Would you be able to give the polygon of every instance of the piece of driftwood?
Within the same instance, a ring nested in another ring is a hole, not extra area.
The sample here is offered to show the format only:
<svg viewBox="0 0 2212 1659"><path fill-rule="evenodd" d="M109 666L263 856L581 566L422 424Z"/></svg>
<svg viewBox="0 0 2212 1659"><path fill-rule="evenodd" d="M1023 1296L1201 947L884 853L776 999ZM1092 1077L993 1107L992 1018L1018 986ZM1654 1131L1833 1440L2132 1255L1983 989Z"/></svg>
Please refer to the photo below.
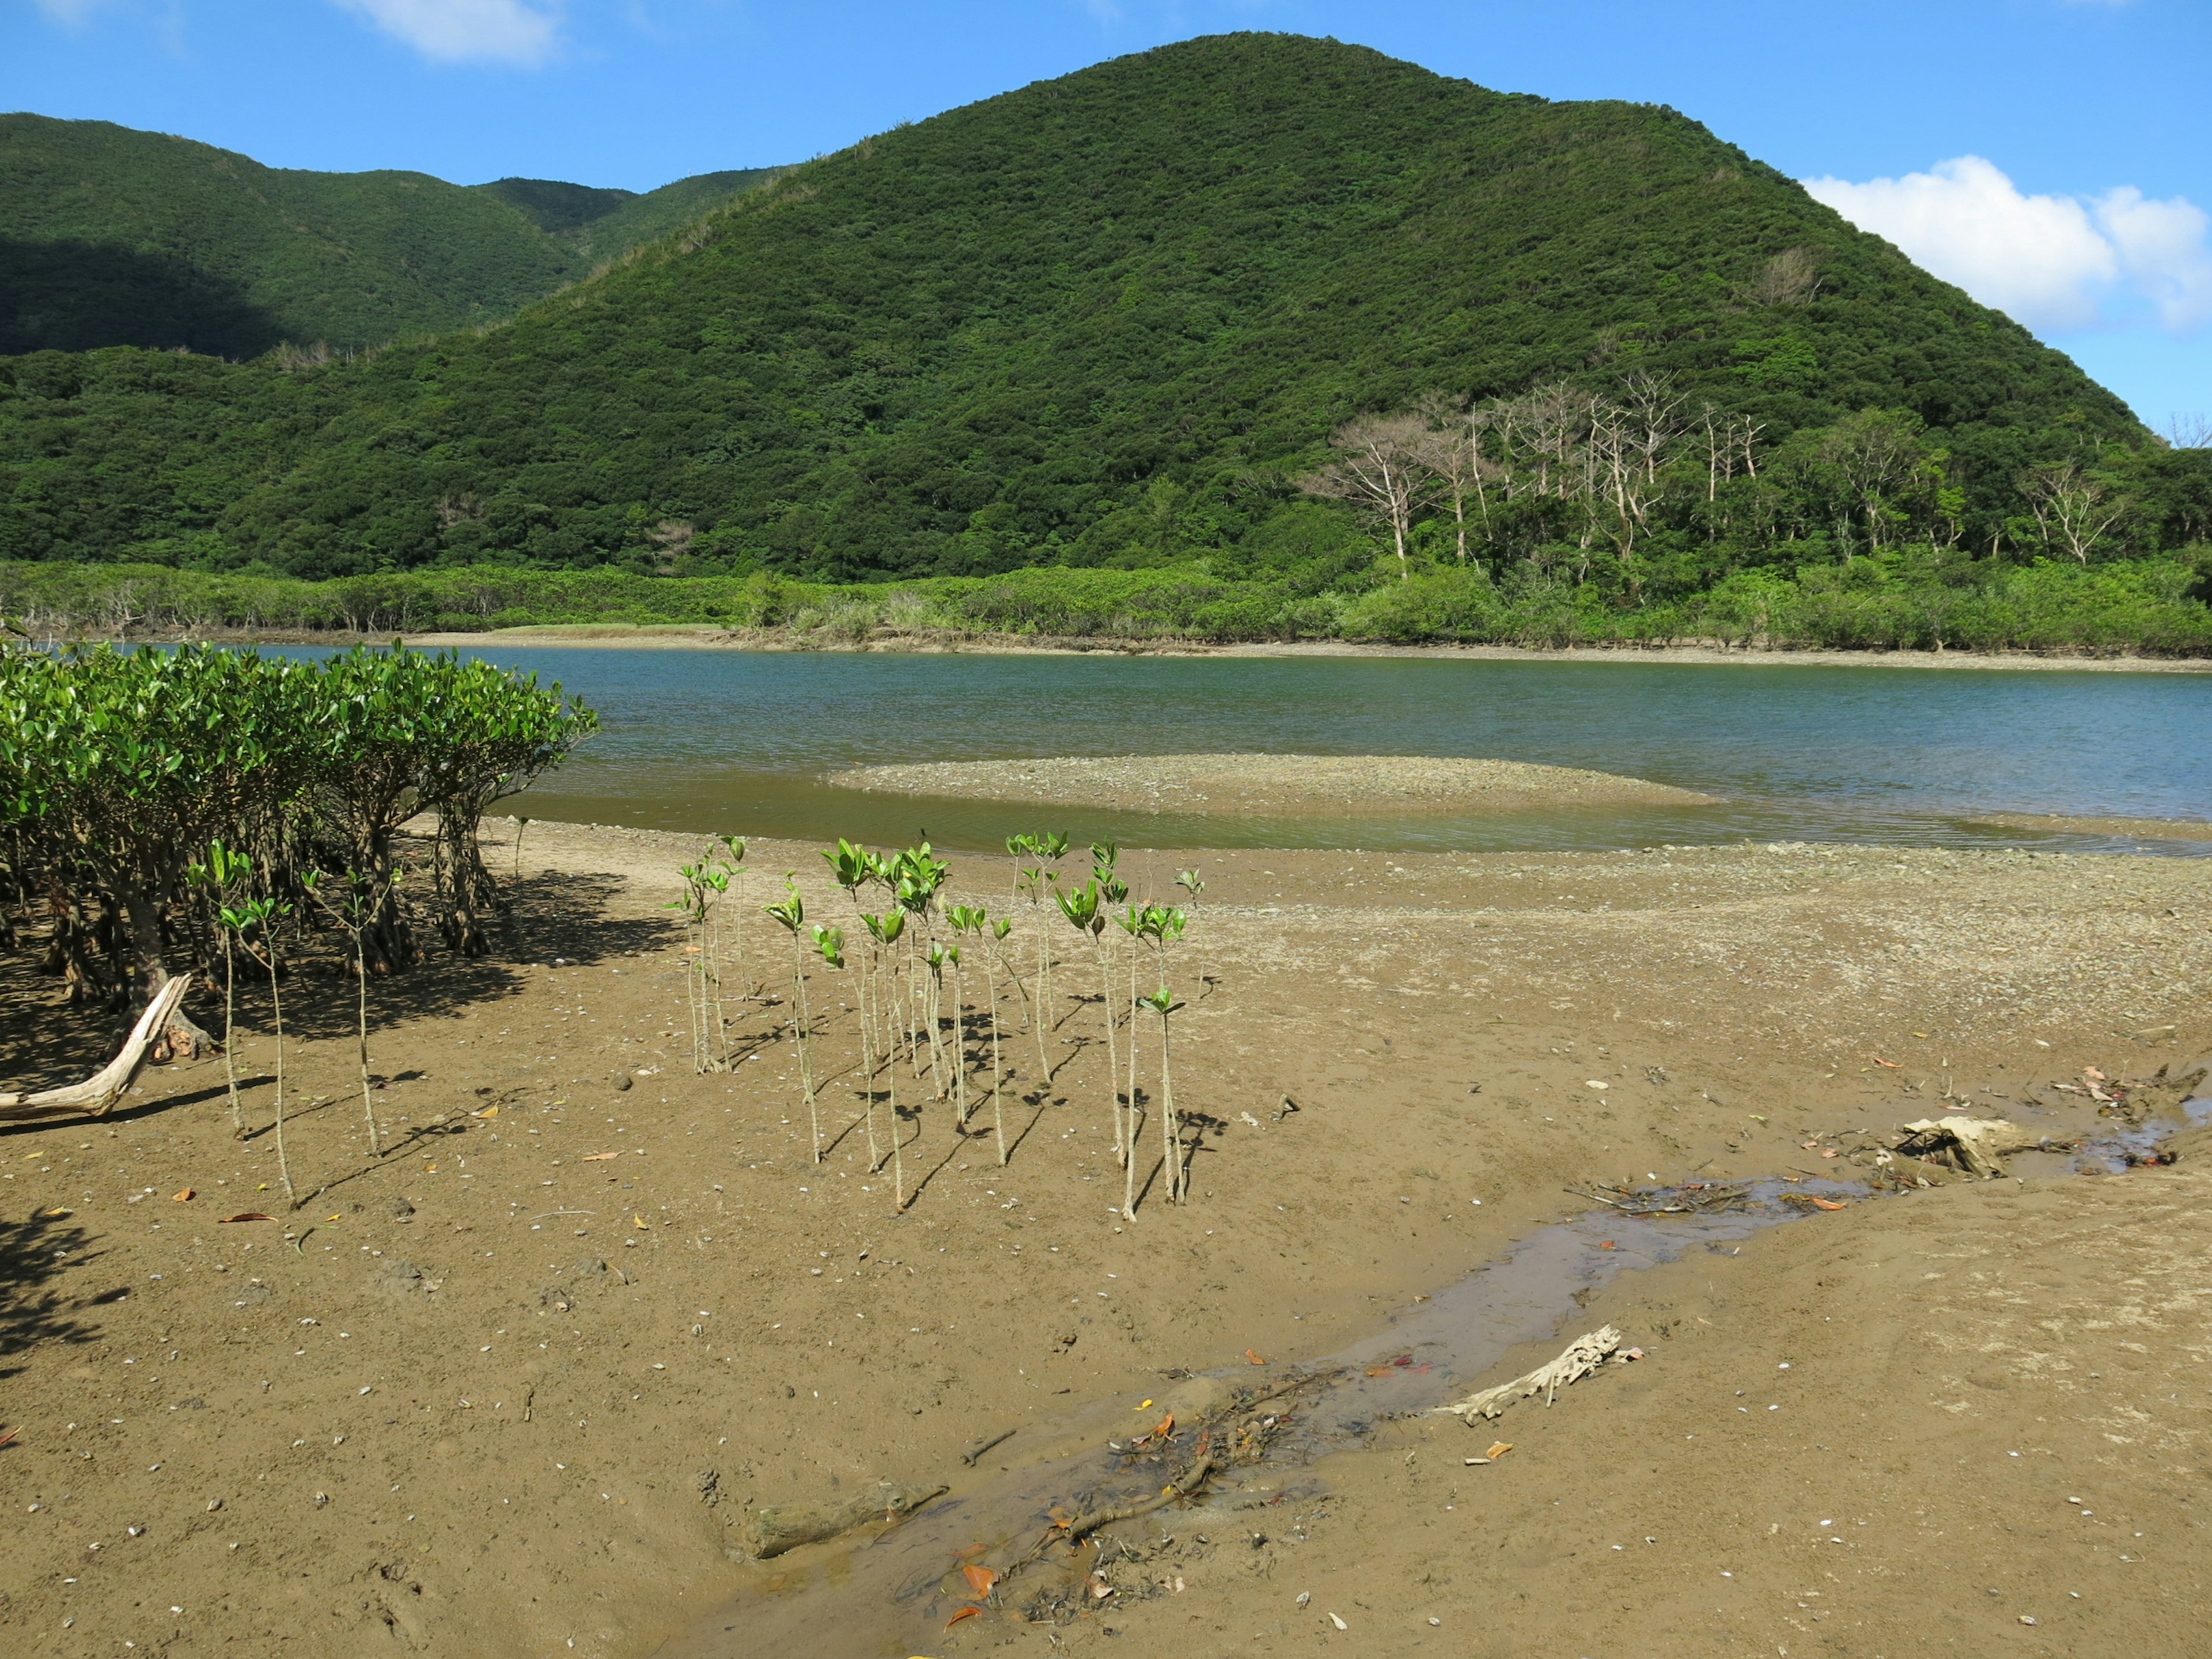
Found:
<svg viewBox="0 0 2212 1659"><path fill-rule="evenodd" d="M984 1440L962 1455L962 1462L972 1468L983 1455L1012 1437L1016 1431L1010 1428Z"/></svg>
<svg viewBox="0 0 2212 1659"><path fill-rule="evenodd" d="M146 1060L149 1050L171 1018L190 985L191 975L188 974L167 980L141 1015L118 1054L106 1066L82 1083L35 1092L0 1094L0 1121L20 1121L80 1114L101 1117L131 1084Z"/></svg>
<svg viewBox="0 0 2212 1659"><path fill-rule="evenodd" d="M1598 1370L1620 1346L1623 1334L1609 1324L1575 1340L1559 1357L1512 1381L1482 1391L1456 1403L1432 1409L1431 1414L1455 1414L1472 1425L1480 1419L1496 1419L1513 1401L1543 1393L1550 1405L1560 1387L1571 1384Z"/></svg>
<svg viewBox="0 0 2212 1659"><path fill-rule="evenodd" d="M911 1514L948 1489L943 1485L910 1486L883 1480L842 1504L822 1505L788 1504L756 1509L748 1527L750 1552L755 1559L768 1559L806 1544L825 1541L871 1522L896 1521Z"/></svg>
<svg viewBox="0 0 2212 1659"><path fill-rule="evenodd" d="M1986 1180L2004 1176L2003 1155L2037 1147L2041 1139L2004 1120L1977 1120L1958 1115L1905 1124L1905 1137L1893 1150L1907 1156L1942 1163Z"/></svg>

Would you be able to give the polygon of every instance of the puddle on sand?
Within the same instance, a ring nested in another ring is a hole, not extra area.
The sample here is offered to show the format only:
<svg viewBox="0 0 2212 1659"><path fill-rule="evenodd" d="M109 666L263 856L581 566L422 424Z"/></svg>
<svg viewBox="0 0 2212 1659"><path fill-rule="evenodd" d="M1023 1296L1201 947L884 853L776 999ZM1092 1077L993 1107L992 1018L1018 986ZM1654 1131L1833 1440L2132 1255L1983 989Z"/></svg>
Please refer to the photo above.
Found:
<svg viewBox="0 0 2212 1659"><path fill-rule="evenodd" d="M933 1472L953 1485L951 1493L876 1536L858 1535L752 1566L752 1583L718 1613L656 1650L656 1659L738 1659L754 1655L884 1659L930 1652L951 1614L973 1600L962 1565L1005 1571L1048 1536L1058 1516L1081 1516L1154 1497L1194 1456L1193 1436L1179 1431L1165 1455L1114 1445L1150 1426L1176 1395L1282 1393L1231 1418L1279 1416L1257 1460L1231 1465L1188 1506L1201 1512L1271 1506L1318 1489L1306 1467L1327 1454L1356 1446L1389 1419L1460 1398L1513 1346L1552 1340L1577 1310L1580 1297L1620 1274L1710 1247L1718 1249L1800 1213L1779 1201L1788 1193L1851 1197L1865 1190L1840 1182L1746 1182L1743 1199L1728 1210L1646 1220L1605 1211L1538 1231L1457 1284L1394 1315L1386 1328L1317 1362L1226 1369L1158 1388L1158 1405L1139 1418L1126 1396L1103 1400L1020 1431L983 1460L987 1469ZM1074 1607L1096 1553L1054 1544L1043 1559L1001 1583L999 1599L1011 1607ZM919 1471L884 1471L911 1480Z"/></svg>

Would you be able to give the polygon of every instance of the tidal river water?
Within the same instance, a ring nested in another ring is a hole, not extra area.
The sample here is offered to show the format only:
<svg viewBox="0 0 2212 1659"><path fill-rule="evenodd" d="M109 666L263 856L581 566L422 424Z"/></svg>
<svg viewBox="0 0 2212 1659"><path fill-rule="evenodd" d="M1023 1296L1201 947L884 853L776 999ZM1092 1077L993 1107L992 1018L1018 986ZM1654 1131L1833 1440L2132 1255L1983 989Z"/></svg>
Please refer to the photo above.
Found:
<svg viewBox="0 0 2212 1659"><path fill-rule="evenodd" d="M2212 815L2212 675L1465 659L753 653L719 650L504 647L489 644L476 654L562 683L600 712L604 732L519 808L532 816L675 830L893 842L923 830L945 848L995 848L1011 830L1039 827L1151 846L1333 846L1406 849L1580 848L1786 839L2209 853L2212 848L1990 826L1977 816L2000 812L2203 819ZM822 781L845 765L1017 757L1218 752L1477 756L1587 768L1681 786L1720 798L1710 807L1580 808L1510 814L1231 819L1030 807L852 792Z"/></svg>

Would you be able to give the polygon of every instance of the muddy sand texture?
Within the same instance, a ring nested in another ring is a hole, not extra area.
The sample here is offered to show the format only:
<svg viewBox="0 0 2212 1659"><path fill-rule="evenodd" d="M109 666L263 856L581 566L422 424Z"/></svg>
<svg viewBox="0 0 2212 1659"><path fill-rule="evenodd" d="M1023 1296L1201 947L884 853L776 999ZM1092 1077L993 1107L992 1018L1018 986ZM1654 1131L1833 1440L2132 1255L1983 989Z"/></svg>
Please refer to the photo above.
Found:
<svg viewBox="0 0 2212 1659"><path fill-rule="evenodd" d="M1499 760L1419 757L1285 756L1238 754L1049 757L866 767L833 773L827 781L854 789L1125 811L1231 816L1492 811L1504 813L1564 806L1710 804L1714 798L1689 790L1585 769Z"/></svg>
<svg viewBox="0 0 2212 1659"><path fill-rule="evenodd" d="M437 1653L627 1659L715 1617L772 1575L728 1557L752 1505L834 1502L878 1480L962 1485L1037 1455L1041 1427L1088 1403L1158 1397L1168 1371L1327 1354L1584 1202L1565 1184L1862 1166L1873 1131L1947 1109L1993 1110L2067 1134L2109 1127L2075 1085L2091 1065L2170 1112L2172 1071L2211 1040L2212 871L2197 860L1805 847L1567 854L1124 854L1137 898L1199 862L1209 883L1179 966L1178 1103L1206 1122L1191 1204L1119 1221L1089 958L1065 939L1045 1089L1028 1034L1008 1037L1010 1168L903 1081L915 1207L896 1219L854 1125L849 982L816 978L829 1159L813 1167L781 1006L754 1005L737 1071L699 1079L685 1065L681 941L662 908L696 843L650 834L533 823L507 956L427 968L375 991L377 1096L397 1146L367 1167L343 981L295 987L294 1168L322 1191L294 1213L276 1188L264 1009L248 996L239 1049L253 1138L230 1139L220 1060L151 1070L111 1120L0 1130L1 1485L15 1520L0 1580L6 1650L59 1656ZM1401 1425L1313 1471L1330 1495L1231 1519L1133 1523L1108 1576L1121 1588L1057 1638L1127 1656L1303 1652L1337 1634L1391 1653L2021 1651L2183 1655L2200 1650L2204 1182L2191 1152L2176 1169L2053 1184L1950 1185L1820 1216L1601 1291L1559 1338L1613 1318L1648 1357L1493 1425L1515 1452L1470 1468L1491 1435L1443 1419ZM82 1076L106 1048L15 955L0 1015L15 1083ZM990 1613L914 1651L1048 1650L1047 1633ZM758 870L798 869L816 915L842 915L811 848L759 842ZM866 1612L824 1601L820 1652L860 1652ZM955 857L961 896L1004 904L1004 860ZM775 1575L836 1577L845 1544L781 1557ZM763 921L750 938L773 995L788 957ZM1011 1427L975 1473L959 1454ZM1548 1357L1531 1348L1469 1389Z"/></svg>

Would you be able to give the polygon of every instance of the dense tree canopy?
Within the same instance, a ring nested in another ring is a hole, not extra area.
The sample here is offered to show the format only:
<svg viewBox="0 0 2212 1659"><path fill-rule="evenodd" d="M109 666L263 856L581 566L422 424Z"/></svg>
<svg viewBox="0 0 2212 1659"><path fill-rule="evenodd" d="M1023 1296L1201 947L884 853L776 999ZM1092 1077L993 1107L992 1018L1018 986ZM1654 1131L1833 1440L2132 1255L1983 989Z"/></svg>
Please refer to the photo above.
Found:
<svg viewBox="0 0 2212 1659"><path fill-rule="evenodd" d="M0 367L0 558L135 560L327 577L433 566L513 565L832 579L994 574L1031 565L1206 565L1315 590L1369 580L1374 544L1299 487L1348 417L1427 407L1445 425L1470 406L1547 386L1608 398L1633 380L1754 433L1760 480L1725 514L1675 489L1617 570L1623 604L1710 584L1734 568L1838 560L1889 539L1982 558L2068 555L2023 481L2066 468L2120 512L2087 550L2101 559L2203 538L2212 483L2199 452L2167 452L2070 362L1815 203L1795 184L1668 108L1501 94L1335 42L1254 33L1199 40L1117 60L896 130L787 173L500 327L396 346L361 362L236 364L130 350L27 356ZM1496 570L1533 557L1553 569L1573 526L1534 506L1477 553ZM1846 453L1873 433L1896 452L1870 518ZM513 184L508 195L542 216L578 209Z"/></svg>
<svg viewBox="0 0 2212 1659"><path fill-rule="evenodd" d="M774 170L699 174L646 194L516 178L467 188L413 172L330 173L271 167L200 143L95 121L66 121L18 112L0 116L0 352L128 344L234 357L258 356L284 341L340 349L380 344L407 332L441 331L498 320L769 176Z"/></svg>

